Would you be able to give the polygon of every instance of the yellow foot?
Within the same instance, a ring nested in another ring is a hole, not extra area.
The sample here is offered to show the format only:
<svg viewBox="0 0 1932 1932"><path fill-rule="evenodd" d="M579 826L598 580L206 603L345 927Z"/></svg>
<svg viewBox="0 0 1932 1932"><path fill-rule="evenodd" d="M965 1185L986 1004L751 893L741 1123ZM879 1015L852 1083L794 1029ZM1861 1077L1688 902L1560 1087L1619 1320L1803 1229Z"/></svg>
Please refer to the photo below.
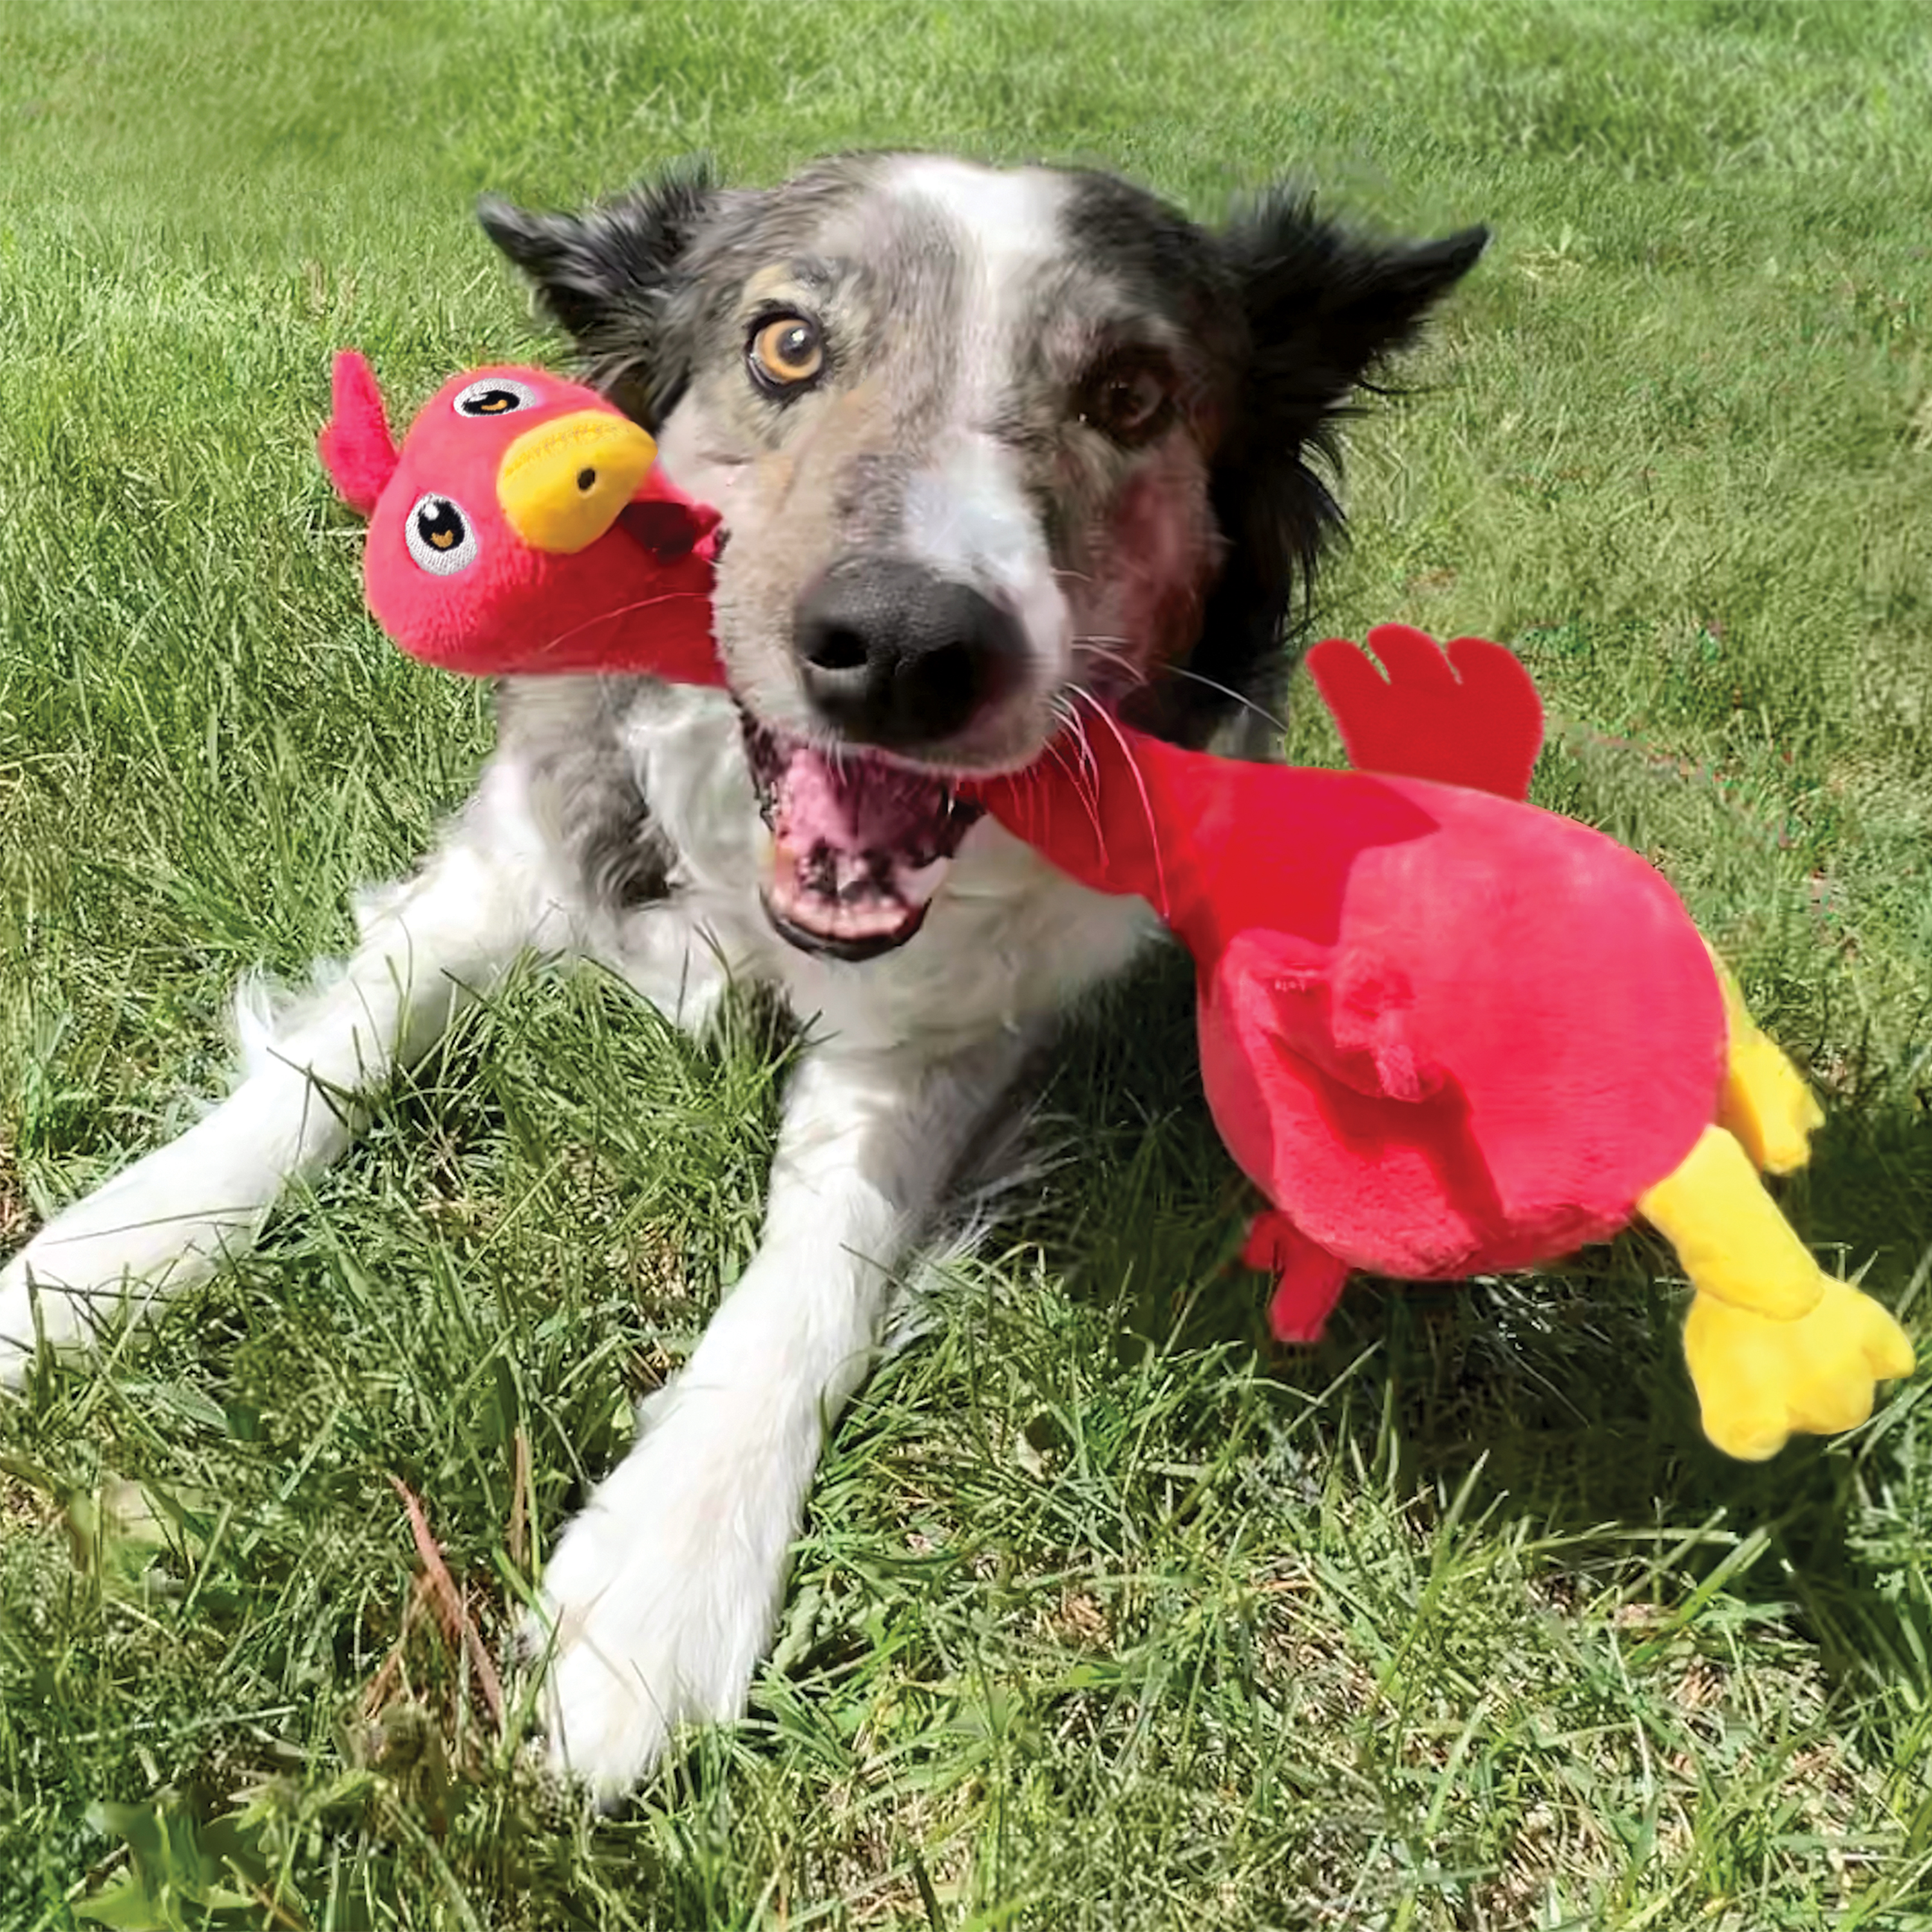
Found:
<svg viewBox="0 0 1932 1932"><path fill-rule="evenodd" d="M1744 1310L1705 1292L1694 1296L1684 1325L1683 1345L1699 1396L1705 1433L1720 1450L1744 1460L1762 1460L1778 1452L1793 1432L1828 1436L1858 1426L1873 1412L1876 1382L1910 1376L1916 1365L1912 1346L1894 1318L1871 1297L1820 1271L1822 1294L1809 1314L1785 1322Z"/></svg>
<svg viewBox="0 0 1932 1932"><path fill-rule="evenodd" d="M1756 1168L1778 1174L1791 1172L1808 1160L1810 1136L1823 1124L1823 1113L1816 1100L1784 1052L1756 1027L1732 975L1713 953L1725 1004L1730 1042L1726 1078L1719 1108L1719 1123L1737 1138Z"/></svg>
<svg viewBox="0 0 1932 1932"><path fill-rule="evenodd" d="M1814 1257L1778 1209L1740 1142L1724 1128L1708 1126L1677 1170L1639 1198L1639 1210L1672 1243L1694 1289L1743 1310L1790 1324L1812 1311L1825 1280Z"/></svg>

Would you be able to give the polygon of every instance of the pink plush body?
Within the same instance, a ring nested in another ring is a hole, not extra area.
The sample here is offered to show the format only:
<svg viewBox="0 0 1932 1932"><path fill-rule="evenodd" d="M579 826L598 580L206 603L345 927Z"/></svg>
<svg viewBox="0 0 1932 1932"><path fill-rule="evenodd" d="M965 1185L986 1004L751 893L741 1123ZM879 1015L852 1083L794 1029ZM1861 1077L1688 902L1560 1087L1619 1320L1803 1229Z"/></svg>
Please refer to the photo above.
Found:
<svg viewBox="0 0 1932 1932"><path fill-rule="evenodd" d="M1046 761L979 794L1005 825L1085 884L1144 896L1188 946L1198 967L1198 1020L1204 1089L1223 1140L1276 1210L1258 1223L1250 1256L1282 1274L1273 1318L1284 1336L1312 1338L1351 1268L1413 1279L1450 1278L1548 1260L1627 1225L1642 1193L1678 1166L1717 1112L1727 1046L1723 998L1709 954L1674 891L1639 856L1591 829L1519 801L1540 730L1528 676L1502 647L1465 639L1454 647L1462 683L1430 639L1391 626L1370 634L1394 674L1388 685L1352 645L1318 646L1312 665L1354 754L1459 775L1460 785L1412 776L1237 764L1120 730L1090 732L1082 755Z"/></svg>

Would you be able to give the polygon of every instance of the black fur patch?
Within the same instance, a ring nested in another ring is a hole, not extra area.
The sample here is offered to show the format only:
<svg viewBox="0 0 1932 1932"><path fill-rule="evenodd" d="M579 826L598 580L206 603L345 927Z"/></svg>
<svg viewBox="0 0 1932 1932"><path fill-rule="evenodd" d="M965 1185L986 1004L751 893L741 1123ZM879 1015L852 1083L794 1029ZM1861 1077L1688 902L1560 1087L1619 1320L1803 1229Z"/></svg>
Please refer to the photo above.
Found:
<svg viewBox="0 0 1932 1932"><path fill-rule="evenodd" d="M1334 428L1377 366L1413 340L1431 306L1475 262L1488 240L1481 228L1420 245L1367 241L1316 216L1310 199L1284 188L1263 198L1216 236L1132 184L1100 172L1078 176L1066 226L1070 250L1174 322L1218 368L1220 407L1228 427L1210 471L1211 500L1228 553L1204 608L1201 632L1186 668L1242 698L1264 698L1286 675L1293 660L1284 650L1324 543L1340 527L1341 512L1321 472L1340 471ZM1239 700L1190 678L1134 694L1135 722L1170 736L1199 741Z"/></svg>
<svg viewBox="0 0 1932 1932"><path fill-rule="evenodd" d="M678 854L674 844L654 819L633 759L624 745L622 728L635 706L650 703L664 688L644 679L570 677L506 680L499 693L500 739L528 773L532 809L560 839L590 902L614 912L632 909L670 897Z"/></svg>
<svg viewBox="0 0 1932 1932"><path fill-rule="evenodd" d="M1339 472L1335 427L1348 412L1352 395L1388 358L1413 340L1431 307L1471 268L1487 245L1487 230L1474 227L1438 242L1416 244L1367 242L1316 217L1306 197L1281 190L1234 220L1220 240L1223 256L1239 292L1247 340L1236 406L1211 479L1214 510L1231 546L1226 564L1208 603L1192 668L1219 682L1250 692L1287 670L1279 647L1291 629L1297 592L1305 598L1322 547L1341 524L1340 508L1314 465Z"/></svg>
<svg viewBox="0 0 1932 1932"><path fill-rule="evenodd" d="M579 214L527 212L492 196L478 203L478 219L491 239L532 281L550 312L575 340L590 365L590 377L638 421L653 428L674 408L688 376L688 366L666 322L669 298L680 260L726 198L706 163L694 160L674 167L614 202Z"/></svg>

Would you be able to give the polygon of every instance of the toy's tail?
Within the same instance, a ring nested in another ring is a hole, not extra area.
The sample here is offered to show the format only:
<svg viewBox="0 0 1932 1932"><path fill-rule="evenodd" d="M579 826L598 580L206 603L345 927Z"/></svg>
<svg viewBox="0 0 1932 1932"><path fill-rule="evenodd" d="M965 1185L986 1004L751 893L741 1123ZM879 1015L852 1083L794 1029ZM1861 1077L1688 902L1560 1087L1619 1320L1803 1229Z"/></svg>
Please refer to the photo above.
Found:
<svg viewBox="0 0 1932 1932"><path fill-rule="evenodd" d="M1478 638L1459 638L1442 648L1427 634L1406 626L1389 623L1370 631L1367 651L1346 640L1330 639L1312 646L1306 660L1318 689L1336 720L1351 764L1358 770L1467 787L1520 801L1527 797L1530 776L1541 745L1543 717L1540 699L1528 671L1506 647Z"/></svg>
<svg viewBox="0 0 1932 1932"><path fill-rule="evenodd" d="M339 494L353 510L367 519L372 513L399 460L378 386L368 361L358 351L346 350L338 353L332 370L332 417L318 438L318 452Z"/></svg>

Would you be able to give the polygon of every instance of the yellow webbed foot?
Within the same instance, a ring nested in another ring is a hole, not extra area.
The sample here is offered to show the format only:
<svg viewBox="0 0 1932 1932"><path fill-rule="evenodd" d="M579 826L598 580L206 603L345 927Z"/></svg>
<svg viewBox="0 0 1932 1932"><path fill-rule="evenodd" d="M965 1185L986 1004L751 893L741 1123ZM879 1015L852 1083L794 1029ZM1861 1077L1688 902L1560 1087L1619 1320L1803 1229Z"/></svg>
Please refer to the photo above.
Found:
<svg viewBox="0 0 1932 1932"><path fill-rule="evenodd" d="M1825 1274L1773 1202L1738 1142L1721 1127L1709 1127L1678 1169L1640 1198L1640 1210L1675 1246L1695 1292L1684 1326L1684 1343L1707 1436L1723 1451L1743 1460L1762 1460L1776 1453L1793 1433L1832 1434L1858 1425L1871 1414L1876 1382L1907 1376L1915 1366L1912 1346L1894 1318L1863 1292Z"/></svg>
<svg viewBox="0 0 1932 1932"><path fill-rule="evenodd" d="M1790 1323L1808 1315L1817 1301L1826 1276L1771 1198L1739 1142L1722 1127L1708 1126L1679 1168L1638 1198L1639 1210L1672 1244L1694 1288L1736 1308Z"/></svg>
<svg viewBox="0 0 1932 1932"><path fill-rule="evenodd" d="M1694 1297L1684 1328L1684 1344L1707 1436L1720 1450L1740 1460L1762 1460L1777 1453L1793 1433L1830 1435L1858 1426L1871 1414L1878 1382L1907 1376L1916 1366L1912 1346L1890 1312L1862 1292L1821 1273L1822 1293L1809 1315L1784 1322L1745 1310L1704 1292Z"/></svg>
<svg viewBox="0 0 1932 1932"><path fill-rule="evenodd" d="M1714 954L1712 955L1724 996L1730 1042L1726 1081L1719 1107L1719 1124L1736 1137L1756 1168L1774 1174L1787 1174L1804 1165L1809 1158L1810 1136L1823 1123L1822 1109L1795 1066L1781 1050L1755 1025L1732 975Z"/></svg>
<svg viewBox="0 0 1932 1932"><path fill-rule="evenodd" d="M1732 974L1712 953L1725 1006L1730 1050L1718 1116L1675 1172L1639 1198L1639 1210L1673 1245L1695 1292L1684 1328L1684 1344L1707 1436L1720 1450L1744 1460L1765 1460L1783 1448L1792 1433L1830 1435L1858 1426L1872 1414L1877 1383L1911 1374L1916 1364L1911 1343L1892 1315L1861 1291L1825 1274L1765 1190L1759 1172L1786 1173L1804 1164L1822 1111L1791 1062L1754 1024Z"/></svg>

